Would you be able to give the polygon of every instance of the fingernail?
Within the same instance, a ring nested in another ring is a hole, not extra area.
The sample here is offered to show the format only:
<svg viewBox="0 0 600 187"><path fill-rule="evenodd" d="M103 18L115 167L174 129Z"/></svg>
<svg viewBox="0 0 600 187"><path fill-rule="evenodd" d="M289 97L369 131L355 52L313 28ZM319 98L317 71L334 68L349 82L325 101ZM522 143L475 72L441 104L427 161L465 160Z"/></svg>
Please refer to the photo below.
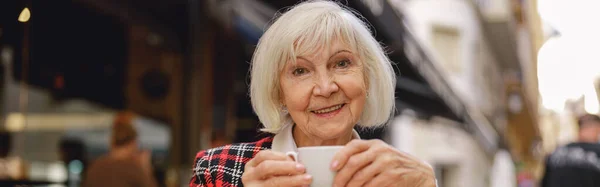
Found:
<svg viewBox="0 0 600 187"><path fill-rule="evenodd" d="M339 164L337 160L333 162L331 166L331 169L336 169Z"/></svg>
<svg viewBox="0 0 600 187"><path fill-rule="evenodd" d="M296 167L297 171L301 171L300 172L305 170L304 166L301 164L296 164Z"/></svg>
<svg viewBox="0 0 600 187"><path fill-rule="evenodd" d="M304 179L306 180L310 180L312 177L313 176L306 174L308 175L304 175Z"/></svg>

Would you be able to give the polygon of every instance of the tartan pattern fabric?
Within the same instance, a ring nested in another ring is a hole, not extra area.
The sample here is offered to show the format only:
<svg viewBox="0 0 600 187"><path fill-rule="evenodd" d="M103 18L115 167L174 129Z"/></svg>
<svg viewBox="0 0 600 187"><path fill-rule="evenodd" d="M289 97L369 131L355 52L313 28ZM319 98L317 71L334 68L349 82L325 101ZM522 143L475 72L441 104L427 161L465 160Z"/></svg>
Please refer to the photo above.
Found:
<svg viewBox="0 0 600 187"><path fill-rule="evenodd" d="M247 143L238 143L201 151L197 153L193 168L194 175L189 184L190 187L243 187L241 177L244 171L245 164L255 156L261 150L271 149L273 137L267 137L255 142Z"/></svg>

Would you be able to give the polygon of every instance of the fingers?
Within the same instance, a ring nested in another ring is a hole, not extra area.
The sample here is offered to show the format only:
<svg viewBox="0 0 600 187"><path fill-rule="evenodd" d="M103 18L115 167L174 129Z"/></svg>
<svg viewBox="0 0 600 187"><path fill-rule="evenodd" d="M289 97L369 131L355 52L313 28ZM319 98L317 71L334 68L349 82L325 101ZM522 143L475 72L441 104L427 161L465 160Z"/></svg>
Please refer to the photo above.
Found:
<svg viewBox="0 0 600 187"><path fill-rule="evenodd" d="M292 161L282 161L270 160L266 160L253 169L253 173L257 179L262 179L267 178L273 176L280 176L297 175L305 173L305 168L303 165L296 163Z"/></svg>
<svg viewBox="0 0 600 187"><path fill-rule="evenodd" d="M388 168L390 168L390 163L388 160L392 159L390 157L386 157L386 158L377 159L371 164L363 168L355 173L351 178L347 185L347 186L352 187L357 186L362 186L374 178L379 174L384 171Z"/></svg>
<svg viewBox="0 0 600 187"><path fill-rule="evenodd" d="M308 186L312 183L313 177L307 174L301 174L299 175L294 175L276 176L272 177L262 180L258 180L254 179L250 180L247 179L242 176L242 180L244 185L247 186L270 186L275 187L284 186L301 187Z"/></svg>
<svg viewBox="0 0 600 187"><path fill-rule="evenodd" d="M309 175L305 174L303 175L282 176L274 177L270 178L265 181L262 186L307 186L311 184L312 182L312 177Z"/></svg>
<svg viewBox="0 0 600 187"><path fill-rule="evenodd" d="M281 176L289 177L299 175L305 173L305 169L303 165L295 162L289 157L282 153L270 151L261 151L251 160L246 164L244 175L242 177L243 181L251 181L264 180Z"/></svg>
<svg viewBox="0 0 600 187"><path fill-rule="evenodd" d="M263 150L265 151L260 151L257 155L246 164L248 166L255 167L262 163L263 161L268 160L276 160L283 161L288 160L293 161L293 160L282 153L270 151L268 150Z"/></svg>
<svg viewBox="0 0 600 187"><path fill-rule="evenodd" d="M371 143L371 141L358 140L354 140L349 143L333 157L331 166L332 170L337 171L344 167L350 158L351 156L364 151L368 149Z"/></svg>
<svg viewBox="0 0 600 187"><path fill-rule="evenodd" d="M389 174L383 173L376 176L372 179L367 182L364 186L367 187L384 187L391 186L394 184L399 184L401 185L393 185L396 186L400 186L402 185L400 184L404 184L403 181L394 180L390 180L394 178L392 177L390 177ZM413 186L416 187L422 187L420 186Z"/></svg>
<svg viewBox="0 0 600 187"><path fill-rule="evenodd" d="M338 172L334 180L335 186L374 186L378 187L383 186L404 186L431 187L435 186L435 177L430 166L411 155L399 151L379 140L371 140L367 141L361 140L353 140L335 155L331 168Z"/></svg>
<svg viewBox="0 0 600 187"><path fill-rule="evenodd" d="M363 186L370 187L403 186L426 187L435 187L436 183L435 176L429 174L418 172L412 169L406 168L395 168L397 169L387 170L377 175Z"/></svg>
<svg viewBox="0 0 600 187"><path fill-rule="evenodd" d="M351 156L343 166L338 172L334 180L334 184L337 186L345 186L353 177L357 172L362 170L376 160L378 156L376 151L368 150Z"/></svg>

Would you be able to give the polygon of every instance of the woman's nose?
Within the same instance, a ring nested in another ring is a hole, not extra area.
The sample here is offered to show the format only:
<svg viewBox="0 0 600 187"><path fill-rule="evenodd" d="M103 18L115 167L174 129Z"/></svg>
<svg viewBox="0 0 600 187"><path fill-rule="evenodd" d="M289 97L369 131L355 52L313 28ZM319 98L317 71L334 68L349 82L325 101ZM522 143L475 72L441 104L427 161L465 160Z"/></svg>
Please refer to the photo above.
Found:
<svg viewBox="0 0 600 187"><path fill-rule="evenodd" d="M313 91L313 95L319 96L328 97L339 90L339 87L336 82L335 82L333 77L323 75L325 76L320 76L320 78L316 81L316 85Z"/></svg>

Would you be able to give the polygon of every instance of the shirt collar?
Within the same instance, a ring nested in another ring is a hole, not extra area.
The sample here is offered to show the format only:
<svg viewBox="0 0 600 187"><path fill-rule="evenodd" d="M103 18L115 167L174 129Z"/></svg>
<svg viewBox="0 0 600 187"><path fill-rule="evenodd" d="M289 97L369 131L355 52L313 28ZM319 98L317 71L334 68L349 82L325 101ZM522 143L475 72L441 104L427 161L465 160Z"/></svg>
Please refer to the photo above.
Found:
<svg viewBox="0 0 600 187"><path fill-rule="evenodd" d="M272 150L275 151L282 152L284 153L292 151L297 152L297 146L293 137L292 130L293 124L285 124L283 129L279 133L275 135L273 140L272 143ZM352 132L352 139L360 139L360 137L358 133L353 129Z"/></svg>

